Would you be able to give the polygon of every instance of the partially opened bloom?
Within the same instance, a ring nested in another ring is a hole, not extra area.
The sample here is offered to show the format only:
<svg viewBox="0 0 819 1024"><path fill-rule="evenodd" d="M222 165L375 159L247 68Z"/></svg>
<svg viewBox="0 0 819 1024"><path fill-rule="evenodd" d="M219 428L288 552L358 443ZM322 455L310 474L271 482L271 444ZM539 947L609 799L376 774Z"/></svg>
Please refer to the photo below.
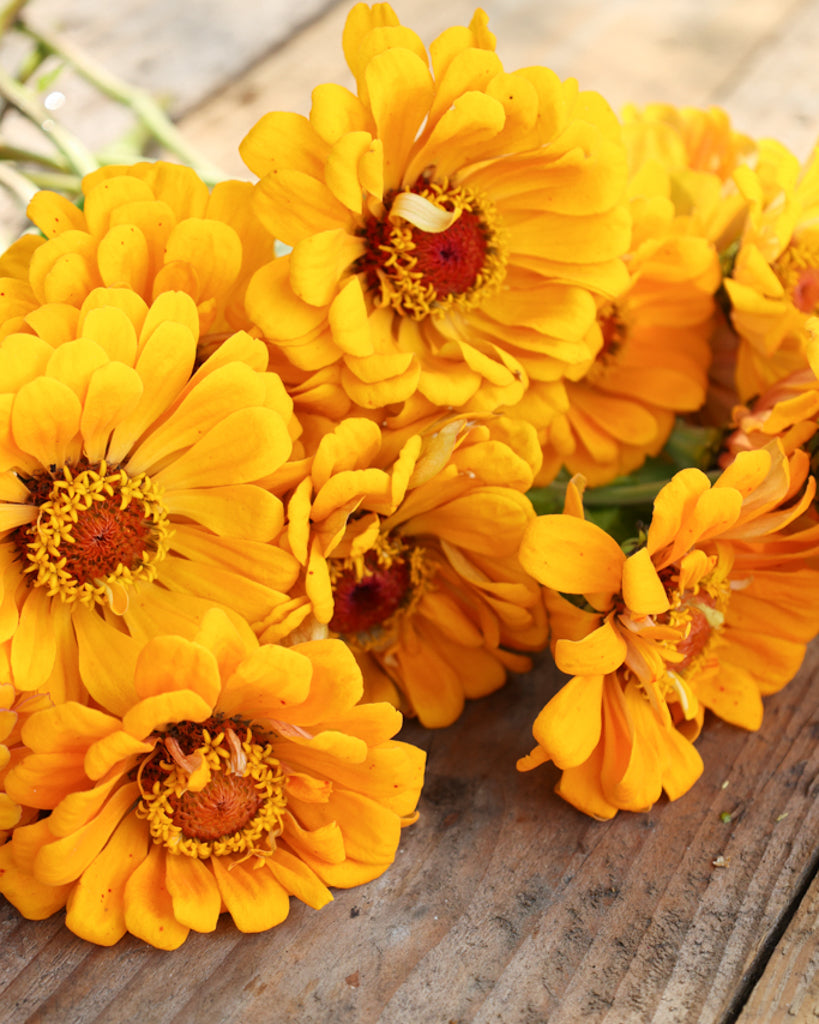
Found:
<svg viewBox="0 0 819 1024"><path fill-rule="evenodd" d="M525 568L556 593L550 603L556 665L573 677L539 715L533 729L538 746L518 766L525 770L551 758L564 772L558 790L567 800L596 817L611 817L618 809L641 810L650 807L664 789L672 800L688 790L701 772L701 760L691 745L701 726L703 706L733 724L755 730L762 722L762 696L780 690L794 675L819 624L819 575L806 561L817 549L819 530L798 521L811 502L816 488L803 450L787 458L776 441L764 449L740 453L714 484L697 469L684 469L659 491L648 531L629 555L606 532L583 518L579 494L570 491L567 514L541 517L527 528L520 555ZM560 595L582 595L581 608Z"/></svg>
<svg viewBox="0 0 819 1024"><path fill-rule="evenodd" d="M178 948L190 931L213 932L221 912L229 912L239 930L256 933L286 919L291 895L318 909L332 898L327 886L351 887L378 877L394 861L401 827L413 821L423 776L424 752L394 739L402 718L390 705L356 706L363 686L356 662L343 643L330 639L284 647L259 644L247 627L237 628L221 610L208 612L193 640L161 635L142 645L127 637L119 664L86 677L97 708L68 702L30 717L22 732L28 755L10 773L6 786L14 799L51 812L46 818L18 828L0 854L0 890L27 918L43 918L65 905L67 927L89 941L110 946L128 932L162 949Z"/></svg>
<svg viewBox="0 0 819 1024"><path fill-rule="evenodd" d="M0 266L0 338L9 332L36 331L44 316L39 307L65 304L80 307L91 291L98 287L125 288L139 295L148 305L164 291L184 291L194 300L199 318L200 342L205 354L229 334L251 326L243 307L244 292L250 275L273 256L273 240L251 210L252 185L241 181L219 182L211 192L190 168L161 161L103 168L84 177L82 209L58 194L42 190L34 196L27 213L46 238L29 235L15 245Z"/></svg>
<svg viewBox="0 0 819 1024"><path fill-rule="evenodd" d="M546 642L545 614L539 586L520 569L516 555L526 525L535 515L525 492L531 484L537 445L532 432L510 423L506 442L491 438L487 427L457 417L424 434L394 434L365 419L349 419L322 438L307 474L288 503L288 535L291 549L304 567L304 588L316 622L347 642L362 666L368 699L391 699L431 727L446 726L458 717L466 699L483 696L502 686L508 669L525 670L530 662L519 651L540 649Z"/></svg>
<svg viewBox="0 0 819 1024"><path fill-rule="evenodd" d="M344 34L344 51L357 82L357 95L333 84L315 88L310 118L279 112L264 116L241 145L242 157L258 178L257 215L293 252L256 273L247 292L248 310L275 349L301 371L302 402L328 408L380 409L409 402L417 413L448 406L489 411L519 402L531 380L554 381L589 357L596 296L617 294L625 275L618 258L628 245L628 212L622 201L626 162L617 121L599 95L579 92L574 81L562 83L545 67L505 73L480 10L467 28L449 28L431 44L429 60L419 37L399 23L388 4L358 5L350 12Z"/></svg>
<svg viewBox="0 0 819 1024"><path fill-rule="evenodd" d="M292 417L292 404L277 376L266 372L266 347L241 332L232 336L195 371L199 318L194 301L185 293L164 292L150 306L128 289L95 289L79 307L41 308L40 334L14 333L4 339L0 353L0 641L10 640L11 677L17 689L46 689L58 701L75 696L88 661L114 659L124 631L141 638L171 629L188 635L204 608L223 604L254 624L265 620L297 577L298 565L292 557L271 543L283 529L283 508L268 479L288 463L298 427Z"/></svg>

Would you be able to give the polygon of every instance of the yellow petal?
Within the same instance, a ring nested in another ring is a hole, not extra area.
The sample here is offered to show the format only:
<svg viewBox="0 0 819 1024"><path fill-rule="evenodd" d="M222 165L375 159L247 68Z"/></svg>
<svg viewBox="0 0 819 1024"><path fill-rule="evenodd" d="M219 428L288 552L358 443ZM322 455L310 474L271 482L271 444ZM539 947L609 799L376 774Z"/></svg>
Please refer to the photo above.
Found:
<svg viewBox="0 0 819 1024"><path fill-rule="evenodd" d="M612 616L608 616L603 624L583 638L575 641L559 639L555 646L555 661L560 670L567 674L588 676L613 672L626 662L627 644L622 635L612 621Z"/></svg>
<svg viewBox="0 0 819 1024"><path fill-rule="evenodd" d="M44 845L34 860L34 871L38 879L51 885L62 885L77 879L91 864L105 845L125 814L129 813L130 809L139 796L139 789L136 783L128 783L117 790L98 814L86 825L65 837Z"/></svg>
<svg viewBox="0 0 819 1024"><path fill-rule="evenodd" d="M199 932L211 932L215 930L221 910L221 896L213 873L206 864L196 858L170 855L165 857L165 883L171 898L174 917L183 926Z"/></svg>
<svg viewBox="0 0 819 1024"><path fill-rule="evenodd" d="M45 468L52 464L61 467L66 463L71 446L79 430L81 411L81 405L75 393L66 385L54 379L42 377L23 385L16 395L12 409L11 427L15 443L25 452L34 456Z"/></svg>
<svg viewBox="0 0 819 1024"><path fill-rule="evenodd" d="M124 818L94 862L92 869L85 871L72 889L67 904L66 925L77 935L87 941L106 946L114 945L127 931L123 901L125 886L132 873L147 856L149 843L146 825L130 813Z"/></svg>
<svg viewBox="0 0 819 1024"><path fill-rule="evenodd" d="M623 579L622 592L627 608L639 615L654 615L661 614L669 609L670 605L664 585L652 563L649 551L645 547L630 555L623 566Z"/></svg>
<svg viewBox="0 0 819 1024"><path fill-rule="evenodd" d="M602 696L604 681L603 675L575 676L565 684L538 715L533 726L533 735L547 757L563 768L581 765L591 754L600 739L602 715Z"/></svg>
<svg viewBox="0 0 819 1024"><path fill-rule="evenodd" d="M158 948L168 950L178 949L187 937L190 929L176 920L172 900L165 881L167 851L162 847L151 843L146 857L133 872L126 883L123 896L125 925L131 934Z"/></svg>
<svg viewBox="0 0 819 1024"><path fill-rule="evenodd" d="M237 864L237 857L213 857L210 862L225 906L240 931L248 933L264 931L282 922L289 914L289 898L287 893L265 865L256 870L247 862Z"/></svg>
<svg viewBox="0 0 819 1024"><path fill-rule="evenodd" d="M278 414L266 408L249 408L236 411L217 424L183 454L154 476L155 483L166 489L201 487L249 483L275 471L290 455L292 444L286 426Z"/></svg>
<svg viewBox="0 0 819 1024"><path fill-rule="evenodd" d="M129 710L123 717L122 722L123 728L139 739L146 737L156 730L162 730L173 724L187 720L197 722L203 721L211 715L214 706L194 691L182 689L158 694L145 698Z"/></svg>
<svg viewBox="0 0 819 1024"><path fill-rule="evenodd" d="M204 702L214 708L221 689L218 665L213 654L200 645L177 636L162 636L153 639L144 646L138 655L134 675L134 687L140 699L182 690L196 692Z"/></svg>
<svg viewBox="0 0 819 1024"><path fill-rule="evenodd" d="M519 554L520 561L526 571L541 583L563 593L619 592L625 556L613 538L594 524L570 515L543 515L529 523L524 532Z"/></svg>

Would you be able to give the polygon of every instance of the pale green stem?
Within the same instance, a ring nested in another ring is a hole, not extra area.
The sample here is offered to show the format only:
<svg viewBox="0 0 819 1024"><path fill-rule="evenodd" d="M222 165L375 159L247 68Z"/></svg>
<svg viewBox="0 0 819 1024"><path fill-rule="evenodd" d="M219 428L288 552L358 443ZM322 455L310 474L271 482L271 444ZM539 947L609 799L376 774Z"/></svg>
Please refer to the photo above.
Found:
<svg viewBox="0 0 819 1024"><path fill-rule="evenodd" d="M70 169L65 161L19 147L0 142L0 161L12 161L25 164L32 163L55 172L66 172Z"/></svg>
<svg viewBox="0 0 819 1024"><path fill-rule="evenodd" d="M0 9L0 34L8 30L17 20L20 13L26 4L28 0L13 0Z"/></svg>
<svg viewBox="0 0 819 1024"><path fill-rule="evenodd" d="M16 108L43 132L66 158L70 165L79 175L83 176L97 169L99 164L91 152L80 140L51 117L40 102L35 92L19 83L0 68L0 93Z"/></svg>
<svg viewBox="0 0 819 1024"><path fill-rule="evenodd" d="M36 41L54 54L67 60L84 79L105 95L130 109L138 119L164 148L178 157L207 183L211 185L226 179L225 173L192 147L163 111L159 104L145 91L128 85L111 74L107 69L69 42L57 39L39 30L33 30L29 25L22 25L23 29Z"/></svg>
<svg viewBox="0 0 819 1024"><path fill-rule="evenodd" d="M0 184L4 187L17 199L24 210L38 189L30 179L6 164L0 163Z"/></svg>

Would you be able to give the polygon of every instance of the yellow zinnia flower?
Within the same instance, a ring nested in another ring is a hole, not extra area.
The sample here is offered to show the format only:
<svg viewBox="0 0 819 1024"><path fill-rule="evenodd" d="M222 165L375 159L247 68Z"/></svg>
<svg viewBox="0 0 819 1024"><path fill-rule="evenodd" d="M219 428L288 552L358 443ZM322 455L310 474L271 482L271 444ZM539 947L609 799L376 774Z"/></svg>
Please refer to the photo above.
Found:
<svg viewBox="0 0 819 1024"><path fill-rule="evenodd" d="M597 355L565 382L566 406L543 431L544 464L537 483L547 484L564 464L571 474L581 473L592 488L638 468L648 455L657 455L671 433L676 413L697 411L705 400L710 359L709 335L713 322L713 294L721 281L716 251L707 239L690 234L684 219L675 217L672 201L659 195L632 201L633 228L631 251L624 259L629 272L629 286L613 300L599 304L596 327L599 335ZM529 395L536 396L539 390L533 386Z"/></svg>
<svg viewBox="0 0 819 1024"><path fill-rule="evenodd" d="M541 517L528 526L521 549L521 563L556 594L550 600L556 664L573 678L538 716L533 730L538 747L518 764L524 770L550 759L565 771L558 791L578 807L598 817L611 817L619 809L646 810L664 790L672 800L688 790L702 769L691 743L702 721L702 705L733 724L756 730L762 722L762 696L780 690L798 670L807 644L819 627L819 574L805 561L819 546L819 528L795 525L816 492L805 453L797 450L788 461L777 441L765 449L740 453L714 484L697 469L682 470L658 492L649 529L639 545L628 554L603 530L582 518L582 503L578 492L569 490L566 514ZM584 610L558 595L584 595Z"/></svg>
<svg viewBox="0 0 819 1024"><path fill-rule="evenodd" d="M482 11L477 12L469 27L447 29L430 47L432 69L420 39L400 23L388 4L358 5L350 12L344 33L344 51L357 83L357 96L335 84L315 88L310 118L279 112L265 115L244 140L240 153L258 177L257 211L264 224L293 251L257 272L247 291L248 310L273 346L302 372L297 408L308 403L373 410L410 402L419 416L442 406L492 411L519 402L531 380L555 381L591 355L586 338L595 317L595 297L617 295L626 276L618 258L628 246L628 212L622 201L626 165L618 124L603 100L539 67L504 73Z"/></svg>
<svg viewBox="0 0 819 1024"><path fill-rule="evenodd" d="M769 140L762 149L756 169L744 168L736 179L750 205L747 220L737 241L735 258L724 286L731 305L730 320L740 339L736 372L739 397L744 402L775 384L777 380L808 365L809 319L819 313L819 230L815 227L819 208L817 185L819 178L819 150L815 151L804 167L783 147Z"/></svg>
<svg viewBox="0 0 819 1024"><path fill-rule="evenodd" d="M34 196L27 213L46 239L29 236L14 245L0 264L0 337L12 332L36 331L44 315L39 308L63 303L79 307L95 287L128 288L149 304L161 293L180 290L191 296L198 310L201 346L206 354L230 333L251 327L244 310L244 292L250 275L273 256L273 240L251 211L252 186L247 182L228 181L217 184L211 192L190 168L163 162L104 167L84 178L82 210L55 192L41 191Z"/></svg>
<svg viewBox="0 0 819 1024"><path fill-rule="evenodd" d="M304 586L316 623L347 641L363 668L367 698L399 701L426 726L446 726L458 717L466 699L483 696L502 686L508 669L525 671L530 661L513 651L540 649L546 642L546 624L540 589L521 569L515 556L525 527L535 514L525 492L532 481L532 463L512 449L529 454L538 451L533 434L510 423L509 444L490 437L488 428L458 418L424 434L394 435L365 419L349 419L325 436L318 445L307 475L287 504L289 546L304 567Z"/></svg>
<svg viewBox="0 0 819 1024"><path fill-rule="evenodd" d="M378 877L394 860L402 825L412 822L423 779L424 752L394 739L402 716L389 705L356 706L362 689L360 670L344 644L333 639L284 647L259 645L249 628L237 628L222 611L207 612L193 641L161 635L143 645L125 637L119 663L86 677L96 708L68 702L30 717L22 732L28 755L10 772L6 786L14 799L51 812L46 818L16 829L10 842L0 850L0 890L26 917L40 919L67 905L66 925L82 938L109 946L129 932L161 949L177 949L191 931L213 932L221 912L228 911L241 931L256 933L286 919L291 894L316 909L332 899L328 886L351 887Z"/></svg>
<svg viewBox="0 0 819 1024"><path fill-rule="evenodd" d="M41 307L42 318L31 315L41 334L14 333L3 339L0 360L0 641L10 639L11 675L17 689L50 691L56 702L76 695L90 663L116 661L124 629L140 639L170 629L187 635L204 608L221 603L255 624L267 619L297 577L297 561L271 543L283 527L283 503L269 490L269 478L288 462L298 429L280 379L266 372L267 356L263 343L237 332L195 371L199 318L193 299L185 293L164 292L150 306L128 289L95 289L80 306Z"/></svg>

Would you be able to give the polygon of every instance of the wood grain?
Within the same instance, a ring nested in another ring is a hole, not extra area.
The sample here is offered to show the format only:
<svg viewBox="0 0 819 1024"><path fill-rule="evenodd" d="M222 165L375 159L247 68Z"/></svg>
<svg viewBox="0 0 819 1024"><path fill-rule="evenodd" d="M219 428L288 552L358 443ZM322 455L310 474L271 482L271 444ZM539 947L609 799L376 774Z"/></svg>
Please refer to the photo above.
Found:
<svg viewBox="0 0 819 1024"><path fill-rule="evenodd" d="M801 674L784 692L770 699L762 732L751 736L712 720L699 743L707 771L689 795L673 804L661 803L648 815L622 815L607 824L590 821L553 796L554 772L548 767L523 776L514 771L514 759L529 747L531 720L558 681L548 662L487 700L472 704L456 726L433 734L409 723L405 735L429 749L429 771L420 821L406 832L395 864L379 881L337 895L334 903L318 913L293 903L290 920L272 932L241 937L224 917L214 936L193 935L179 951L163 954L128 936L111 950L89 947L66 931L59 916L42 923L25 922L7 905L0 916L0 1021L54 1024L138 1020L143 1024L181 1024L200 1019L249 1024L449 1024L565 1024L582 1021L630 1024L724 1021L760 957L765 957L792 899L815 869L819 816L816 798L819 775L819 650L814 650ZM795 950L806 935L795 932Z"/></svg>
<svg viewBox="0 0 819 1024"><path fill-rule="evenodd" d="M768 1021L796 1019L809 1021L819 1019L819 896L819 882L814 881L798 908L796 914L767 964L765 971L755 985L750 998L737 1019L737 1024L763 1024Z"/></svg>

